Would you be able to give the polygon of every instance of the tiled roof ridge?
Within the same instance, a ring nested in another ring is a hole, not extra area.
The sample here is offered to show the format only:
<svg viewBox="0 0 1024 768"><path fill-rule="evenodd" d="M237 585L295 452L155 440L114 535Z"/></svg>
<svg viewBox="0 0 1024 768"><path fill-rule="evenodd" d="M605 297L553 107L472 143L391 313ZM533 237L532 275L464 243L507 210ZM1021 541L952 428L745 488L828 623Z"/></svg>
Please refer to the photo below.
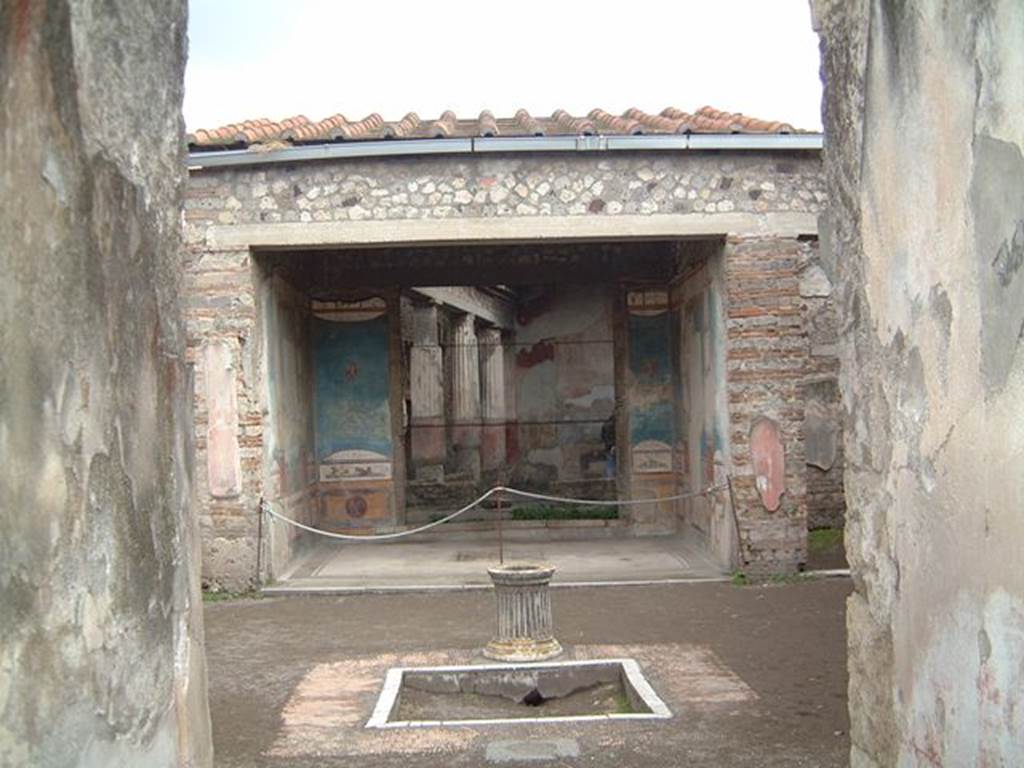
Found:
<svg viewBox="0 0 1024 768"><path fill-rule="evenodd" d="M358 120L350 120L339 112L316 122L301 114L278 121L261 118L247 120L212 129L199 129L186 136L190 147L197 149L241 148L264 144L318 144L343 141L428 138L521 137L538 136L678 134L696 133L719 134L785 134L802 132L788 123L763 119L705 106L691 113L670 106L655 116L634 107L617 116L599 108L591 110L586 116L573 116L563 109L556 109L550 117L537 117L520 108L511 118L496 118L490 110L483 110L476 118L460 119L452 110L446 110L437 119L424 120L411 111L398 121L386 121L376 112Z"/></svg>

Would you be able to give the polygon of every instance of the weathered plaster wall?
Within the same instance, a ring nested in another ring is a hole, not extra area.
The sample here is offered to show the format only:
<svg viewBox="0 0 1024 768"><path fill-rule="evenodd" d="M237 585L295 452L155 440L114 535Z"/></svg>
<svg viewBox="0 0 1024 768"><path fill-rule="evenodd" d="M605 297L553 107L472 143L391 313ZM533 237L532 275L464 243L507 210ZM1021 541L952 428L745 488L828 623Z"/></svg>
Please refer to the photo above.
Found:
<svg viewBox="0 0 1024 768"><path fill-rule="evenodd" d="M536 289L519 305L514 335L513 378L517 420L510 426L515 432L513 453L509 457L513 480L528 488L546 488L556 485L574 484L577 491L605 496L614 494L614 485L607 473L607 453L602 440L602 427L614 412L615 385L612 346L612 314L615 285L549 285Z"/></svg>
<svg viewBox="0 0 1024 768"><path fill-rule="evenodd" d="M0 268L0 519L0 764L7 766L209 766L211 759L195 530L192 518L191 413L180 302L180 214L183 190L181 101L185 46L184 2L55 2L0 4Z"/></svg>
<svg viewBox="0 0 1024 768"><path fill-rule="evenodd" d="M726 378L726 322L724 262L721 246L717 243L707 249L708 253L677 278L673 285L671 301L676 308L679 381L676 412L678 455L676 463L683 479L679 492L688 493L724 483L730 465L729 424ZM685 500L679 507L683 519L699 533L719 561L726 566L736 566L736 529L727 493L721 491Z"/></svg>
<svg viewBox="0 0 1024 768"><path fill-rule="evenodd" d="M1024 527L1024 335L1024 6L1015 0L902 4L823 1L812 3L822 40L828 177L835 204L826 233L833 252L841 314L842 391L846 426L847 549L856 587L848 606L852 765L1024 765L1024 571L1020 567Z"/></svg>
<svg viewBox="0 0 1024 768"><path fill-rule="evenodd" d="M835 266L824 259L816 242L808 242L810 247L802 250L797 276L807 355L805 378L799 389L800 400L804 403L803 438L805 446L805 474L808 528L842 528L845 521L845 503L843 481L842 418L838 382L839 365L838 352L838 329L834 286Z"/></svg>
<svg viewBox="0 0 1024 768"><path fill-rule="evenodd" d="M260 282L259 303L262 322L260 331L266 373L264 378L266 417L263 473L266 478L264 496L283 514L307 524L315 524L317 465L314 451L312 325L309 299L279 276L267 275ZM265 520L265 540L268 576L279 575L309 535L296 528ZM233 390L234 380L226 385Z"/></svg>

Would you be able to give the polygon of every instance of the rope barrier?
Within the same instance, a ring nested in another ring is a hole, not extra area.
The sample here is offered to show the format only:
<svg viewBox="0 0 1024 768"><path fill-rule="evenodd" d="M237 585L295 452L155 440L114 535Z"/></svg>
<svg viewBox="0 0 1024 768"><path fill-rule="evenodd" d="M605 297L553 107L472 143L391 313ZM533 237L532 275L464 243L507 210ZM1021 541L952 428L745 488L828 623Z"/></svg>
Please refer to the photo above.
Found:
<svg viewBox="0 0 1024 768"><path fill-rule="evenodd" d="M359 535L345 534L328 531L301 523L274 510L271 502L265 499L260 500L261 509L273 517L297 528L329 538L370 543L402 538L420 533L450 521L467 512L494 495L503 493L531 499L588 506L626 506L680 500L705 495L726 488L727 484L722 483L699 491L665 497L657 497L649 499L606 500L592 500L553 496L501 486L495 486L467 505L446 516L416 528L392 533Z"/></svg>

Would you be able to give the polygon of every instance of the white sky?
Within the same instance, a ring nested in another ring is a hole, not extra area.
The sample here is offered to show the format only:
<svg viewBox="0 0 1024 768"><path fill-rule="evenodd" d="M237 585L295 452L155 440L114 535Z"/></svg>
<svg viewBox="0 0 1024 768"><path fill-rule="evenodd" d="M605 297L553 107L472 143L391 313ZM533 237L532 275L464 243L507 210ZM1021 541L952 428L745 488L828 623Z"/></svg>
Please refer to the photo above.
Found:
<svg viewBox="0 0 1024 768"><path fill-rule="evenodd" d="M427 120L450 108L460 117L474 117L487 107L498 117L511 116L519 106L544 117L559 107L579 116L596 106L617 114L634 105L653 114L670 105L690 112L705 104L811 129L821 128L818 37L812 32L808 0L629 0L606 4L588 0L506 0L502 2L371 0L191 0L184 114L190 131L257 117L279 120L300 113L316 120L341 111L350 121L378 111L385 120L397 120L410 110Z"/></svg>

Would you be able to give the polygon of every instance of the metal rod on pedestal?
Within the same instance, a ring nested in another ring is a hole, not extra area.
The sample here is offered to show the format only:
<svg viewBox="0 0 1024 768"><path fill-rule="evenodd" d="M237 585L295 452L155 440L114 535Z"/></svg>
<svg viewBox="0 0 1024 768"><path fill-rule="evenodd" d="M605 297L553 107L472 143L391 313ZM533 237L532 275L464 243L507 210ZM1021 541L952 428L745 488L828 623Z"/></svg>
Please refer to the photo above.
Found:
<svg viewBox="0 0 1024 768"><path fill-rule="evenodd" d="M497 497L497 524L498 532L499 554L499 564L503 565L504 561L503 552L503 524L502 520L503 514L503 496L499 493Z"/></svg>

